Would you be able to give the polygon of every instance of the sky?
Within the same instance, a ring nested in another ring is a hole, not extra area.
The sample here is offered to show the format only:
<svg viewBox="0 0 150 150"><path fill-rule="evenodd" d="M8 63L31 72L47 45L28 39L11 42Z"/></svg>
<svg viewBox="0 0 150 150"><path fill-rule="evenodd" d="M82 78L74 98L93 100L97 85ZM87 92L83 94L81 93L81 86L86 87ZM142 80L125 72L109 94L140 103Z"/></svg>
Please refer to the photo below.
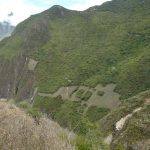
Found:
<svg viewBox="0 0 150 150"><path fill-rule="evenodd" d="M99 5L109 0L0 0L0 22L5 21L9 21L11 24L16 25L20 22L24 20L30 16L30 15L38 13L43 11L53 6L54 5L60 5L66 8L74 10L84 10L92 6Z"/></svg>

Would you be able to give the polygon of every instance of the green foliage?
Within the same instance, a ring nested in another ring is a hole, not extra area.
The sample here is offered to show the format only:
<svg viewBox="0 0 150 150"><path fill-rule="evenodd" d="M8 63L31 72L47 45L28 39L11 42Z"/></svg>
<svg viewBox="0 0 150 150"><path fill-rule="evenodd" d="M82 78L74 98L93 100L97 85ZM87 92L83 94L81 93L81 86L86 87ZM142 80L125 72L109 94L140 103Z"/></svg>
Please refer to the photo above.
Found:
<svg viewBox="0 0 150 150"><path fill-rule="evenodd" d="M64 102L61 98L61 97L52 98L46 97L42 97L38 96L38 98L37 96L33 105L33 108L39 109L41 111L45 113L49 116L55 120L62 126L66 128L66 127L70 129L77 133L84 135L85 135L91 127L92 129L94 125L85 117L81 114L84 112L84 108L81 104L81 102L74 102L66 100Z"/></svg>
<svg viewBox="0 0 150 150"><path fill-rule="evenodd" d="M125 150L123 145L122 144L118 144L114 146L113 149L116 150Z"/></svg>
<svg viewBox="0 0 150 150"><path fill-rule="evenodd" d="M77 144L75 146L76 150L91 150L92 148L92 143L84 137L82 136L77 136L75 140L75 144Z"/></svg>
<svg viewBox="0 0 150 150"><path fill-rule="evenodd" d="M98 90L97 95L102 96L104 95L104 91L99 91Z"/></svg>
<svg viewBox="0 0 150 150"><path fill-rule="evenodd" d="M104 117L104 116L108 114L109 110L108 108L99 108L96 106L92 106L87 110L86 115L89 119L89 120L93 122L93 121L97 121Z"/></svg>
<svg viewBox="0 0 150 150"><path fill-rule="evenodd" d="M86 101L88 101L91 96L92 96L92 92L91 91L87 91L82 97L81 100Z"/></svg>
<svg viewBox="0 0 150 150"><path fill-rule="evenodd" d="M31 107L28 101L26 100L19 102L17 104L18 107L25 109L27 109Z"/></svg>
<svg viewBox="0 0 150 150"><path fill-rule="evenodd" d="M150 126L149 128L150 118L150 110L146 103L145 105L145 100L149 98L150 96L150 91L145 91L135 96L125 100L123 100L121 105L115 109L110 112L105 118L105 119L100 120L100 122L101 130L104 131L105 135L107 135L112 132L115 133L113 137L113 140L117 141L116 142L112 144L114 150L118 149L120 150L124 150L124 149L123 145L127 143L127 147L128 146L135 144L140 141L144 141L144 140L149 138L149 134ZM114 126L118 120L119 121L122 117L124 117L127 115L132 113L135 109L140 108L138 107L142 107L142 110L133 114L133 116L127 120L123 128L120 132L114 132Z"/></svg>
<svg viewBox="0 0 150 150"><path fill-rule="evenodd" d="M149 12L149 6L150 8L149 0L141 1L130 0L123 1L114 0L94 9L94 12L92 9L86 10L86 13L82 12L71 11L61 8L64 13L63 18L61 13L50 9L40 14L32 16L17 26L11 38L6 39L0 43L0 56L9 59L17 56L22 53L24 57L29 57L33 58L39 62L35 71L36 77L35 86L39 87L39 92L47 93L56 91L60 86L75 85L81 85L94 86L100 83L104 84L111 83L117 83L117 89L125 98L144 90L150 89L149 76L149 51L150 45L149 40L150 32L149 23L150 25ZM71 83L67 81L71 79Z"/></svg>
<svg viewBox="0 0 150 150"><path fill-rule="evenodd" d="M94 127L96 128L89 131L91 132L89 132L85 135L87 136L82 136L80 135L76 136L75 141L75 149L80 150L80 149L83 150L81 149L86 150L98 150L100 149L105 150L109 150L109 146L104 143L103 140L102 135L99 131L99 128Z"/></svg>
<svg viewBox="0 0 150 150"><path fill-rule="evenodd" d="M142 139L143 137L143 135L145 131L143 128L138 125L137 124L136 122L132 121L132 124L130 121L130 125L129 123L128 127L126 135L127 133L128 135L132 141L137 141Z"/></svg>
<svg viewBox="0 0 150 150"><path fill-rule="evenodd" d="M36 99L33 105L34 108L39 108L41 112L46 113L49 115L50 115L50 117L54 118L54 116L57 112L63 103L64 103L61 97L57 96L59 97L54 98L46 97L42 97L38 96L37 98L36 96Z"/></svg>
<svg viewBox="0 0 150 150"><path fill-rule="evenodd" d="M86 133L87 133L89 129L93 127L93 124L89 122L89 120L79 113L81 112L78 111L79 105L80 107L79 103L69 101L65 101L64 103L56 114L54 118L56 119L61 126L70 128L72 130L82 135L86 135Z"/></svg>
<svg viewBox="0 0 150 150"><path fill-rule="evenodd" d="M39 96L35 98L35 101L32 109L35 110L45 110L44 112L48 114L52 114L52 113L55 109L55 113L53 113L53 119L59 123L62 127L67 128L78 134L78 135L75 140L75 146L77 150L91 150L98 146L102 145L105 147L100 141L103 141L100 139L101 137L96 130L98 130L96 124L91 122L87 117L83 115L83 111L85 106L82 105L80 100L76 102L66 100L61 103L59 106L57 103L60 99L62 102L61 98L61 97L54 98L50 98L46 97L43 98ZM37 116L33 113L36 111L33 111L32 115ZM90 139L94 138L94 141ZM57 102L55 101L58 100Z"/></svg>
<svg viewBox="0 0 150 150"><path fill-rule="evenodd" d="M80 106L78 110L79 113L82 114L84 113L84 109L88 106L85 106L84 104Z"/></svg>
<svg viewBox="0 0 150 150"><path fill-rule="evenodd" d="M81 100L86 101L88 101L91 96L92 96L92 92L90 91L85 92L83 89L81 89L77 91L76 96L78 98Z"/></svg>
<svg viewBox="0 0 150 150"><path fill-rule="evenodd" d="M77 98L82 99L82 97L85 91L82 89L81 89L77 91L76 96Z"/></svg>
<svg viewBox="0 0 150 150"><path fill-rule="evenodd" d="M141 91L148 90L150 87L150 82L149 78L150 72L150 52L148 51L134 59L131 59L124 63L124 66L120 66L121 68L120 74L118 80L118 84L117 91L119 91L124 97L122 98L125 98L136 94Z"/></svg>
<svg viewBox="0 0 150 150"><path fill-rule="evenodd" d="M40 14L32 16L28 19L17 26L11 37L0 42L0 57L6 59L10 64L12 58L15 59L19 55L25 59L28 58L32 58L38 61L38 64L33 74L35 75L34 86L38 88L39 92L47 93L56 91L60 86L75 85L85 85L91 87L95 86L98 84L117 83L116 91L122 94L123 99L133 95L139 92L146 90L150 88L150 50L150 44L149 40L150 34L149 24L150 26L149 11L150 5L149 0L144 0L144 2L140 0L114 0L99 7L89 9L84 12L71 11L61 8L57 11L50 9ZM81 105L81 102L63 101L61 97L53 98L37 96L34 101L33 108L28 109L28 113L36 118L40 117L39 111L41 111L57 121L61 126L66 127L84 136L88 134L90 130L94 128L95 124L91 123L100 119L106 115L109 110L105 108L100 108L93 106L89 108L85 117L84 114L84 105ZM124 101L122 106L110 113L107 117L104 127L106 131L111 131L113 124L123 116L129 113L135 108L143 103L143 99L140 97L135 97ZM131 122L127 133L132 136L135 132L137 138L140 139L140 134L143 134L143 130L140 126L133 127ZM80 150L91 149L91 143L81 138L79 138L77 146ZM91 97L91 91L78 90L76 96L80 99L86 101ZM24 108L28 108L27 104L23 102L19 105ZM21 83L20 80L22 76L20 76L15 81L15 83ZM30 75L28 74L25 82L30 81ZM96 93L102 97L102 92ZM25 83L20 86L24 89ZM20 74L24 74L25 69ZM122 148L119 144L118 149ZM65 14L62 16L62 10ZM0 79L3 80L3 75Z"/></svg>
<svg viewBox="0 0 150 150"><path fill-rule="evenodd" d="M38 110L40 109L34 108L29 108L28 110L27 108L27 113L33 117L34 118L38 120L42 115L40 111Z"/></svg>

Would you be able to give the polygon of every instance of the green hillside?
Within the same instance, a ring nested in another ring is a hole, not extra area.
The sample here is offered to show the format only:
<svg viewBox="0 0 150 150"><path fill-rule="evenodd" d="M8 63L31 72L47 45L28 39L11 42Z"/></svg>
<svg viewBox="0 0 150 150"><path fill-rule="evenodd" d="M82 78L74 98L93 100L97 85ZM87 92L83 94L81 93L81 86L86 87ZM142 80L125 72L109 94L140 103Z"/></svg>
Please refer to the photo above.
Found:
<svg viewBox="0 0 150 150"><path fill-rule="evenodd" d="M148 90L128 99L124 100L122 104L117 108L112 111L105 117L99 121L99 122L101 126L101 132L104 132L105 136L112 134L113 138L112 137L111 148L113 150L120 150L133 149L135 148L144 150L145 149L149 149L150 139L150 126L149 128L150 120L150 91ZM133 115L126 120L121 130L116 130L116 123L122 118L131 113L133 113ZM135 111L134 113L132 112Z"/></svg>
<svg viewBox="0 0 150 150"><path fill-rule="evenodd" d="M41 13L31 16L17 26L11 36L4 39L0 42L0 101L12 99L15 101L16 105L20 107L33 117L32 121L39 129L41 115L46 115L48 119L56 121L61 127L66 128L76 134L75 139L75 149L80 150L95 150L104 149L118 150L131 149L135 146L142 150L149 144L149 128L150 118L149 114L150 96L150 6L150 0L112 0L100 6L92 7L84 11L75 11L67 9L57 5ZM121 127L117 124L121 122L125 123Z"/></svg>
<svg viewBox="0 0 150 150"><path fill-rule="evenodd" d="M31 58L39 62L34 72L34 79L35 77L34 87L38 87L39 91L47 93L56 91L60 87L64 85L84 85L93 87L100 83L102 84L113 83L117 83L117 91L120 92L123 97L128 97L144 90L150 89L150 82L149 78L150 72L150 18L150 4L149 0L112 0L114 1L105 3L101 6L94 7L82 12L68 10L60 6L55 6L39 14L32 16L17 26L11 37L2 41L0 44L0 57L7 59L12 59L17 56L21 55L25 58Z"/></svg>
<svg viewBox="0 0 150 150"><path fill-rule="evenodd" d="M145 149L149 147L149 143L150 127L149 128L150 120L150 108L149 110L150 102L150 90L148 90L128 99L122 100L121 104L117 107L111 111L107 108L100 107L94 106L89 107L85 113L84 110L87 105L83 105L81 101L74 101L64 100L59 96L55 98L37 96L32 106L32 107L25 101L17 103L18 106L23 108L38 121L40 118L39 112L46 114L51 119L57 122L63 127L68 129L72 131L78 135L75 141L77 150L99 150L100 147L103 150L109 150L109 148L112 150L122 150L131 149L135 147L139 149ZM117 130L117 122L121 120L128 115L131 115L123 124L122 128L119 130ZM105 142L108 136L112 136L111 143Z"/></svg>

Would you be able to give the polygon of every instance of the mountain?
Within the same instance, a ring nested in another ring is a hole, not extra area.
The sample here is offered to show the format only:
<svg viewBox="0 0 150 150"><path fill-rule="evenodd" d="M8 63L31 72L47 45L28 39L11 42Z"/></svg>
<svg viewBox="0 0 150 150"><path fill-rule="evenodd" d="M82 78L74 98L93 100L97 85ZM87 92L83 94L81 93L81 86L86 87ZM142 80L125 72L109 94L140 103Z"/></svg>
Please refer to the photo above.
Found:
<svg viewBox="0 0 150 150"><path fill-rule="evenodd" d="M73 11L57 5L41 13L32 16L18 25L13 32L11 36L4 39L0 42L0 98L14 99L16 104L29 112L37 119L39 112L47 115L47 117L59 123L59 125L72 131L78 135L77 142L77 149L82 150L86 150L109 149L132 149L136 147L141 150L142 141L146 147L149 142L149 129L147 125L149 121L149 94L142 96L137 94L145 91L147 94L150 87L150 8L150 0L113 0L100 6L95 6L83 11Z"/></svg>
<svg viewBox="0 0 150 150"><path fill-rule="evenodd" d="M13 27L9 22L5 21L4 22L0 22L0 40L1 40L6 37L10 36L14 29L14 25Z"/></svg>
<svg viewBox="0 0 150 150"><path fill-rule="evenodd" d="M1 120L0 128L2 129L0 133L0 145L1 149L31 149L42 149L50 149L67 150L65 149L74 150L80 150L84 149L97 150L101 149L104 150L109 150L108 146L104 144L104 142L109 145L111 150L124 150L133 149L145 150L149 149L150 139L149 140L150 130L149 124L150 122L150 108L149 110L150 102L150 90L148 90L128 99L122 101L121 105L110 112L104 117L97 122L100 126L89 123L86 119L85 122L82 122L82 126L77 127L83 130L80 131L88 133L85 137L81 136L78 136L73 133L63 129L55 122L42 115L36 108L32 109L30 104L26 104L27 101L17 103L18 107L14 105L12 100L8 102L4 102L0 101L0 122ZM54 113L55 108L60 107L55 103L52 110L52 104L49 108L47 104L47 107ZM72 107L66 107L66 112L71 113L67 110L72 109L72 113L75 107L72 104ZM66 121L66 114L62 115L61 122ZM84 130L88 127L89 131ZM55 99L56 102L61 99ZM87 126L83 126L86 122ZM60 100L59 105L61 105Z"/></svg>
<svg viewBox="0 0 150 150"><path fill-rule="evenodd" d="M99 83L104 84L113 83L117 84L116 90L125 98L136 94L141 91L147 90L150 86L149 73L150 58L149 43L150 36L149 19L150 13L149 8L150 4L149 0L144 0L140 1L134 0L113 0L113 1L105 3L101 6L94 7L82 12L74 11L66 9L60 6L55 6L39 14L31 16L31 17L18 25L12 35L12 36L4 40L0 44L0 51L1 63L3 66L0 72L1 79L0 84L0 93L1 97L9 97L14 96L23 99L30 98L32 95L34 87L38 87L38 91L47 93L56 91L60 86L75 85L84 85L93 87ZM31 66L37 62L36 68L28 68L28 66L31 62Z"/></svg>

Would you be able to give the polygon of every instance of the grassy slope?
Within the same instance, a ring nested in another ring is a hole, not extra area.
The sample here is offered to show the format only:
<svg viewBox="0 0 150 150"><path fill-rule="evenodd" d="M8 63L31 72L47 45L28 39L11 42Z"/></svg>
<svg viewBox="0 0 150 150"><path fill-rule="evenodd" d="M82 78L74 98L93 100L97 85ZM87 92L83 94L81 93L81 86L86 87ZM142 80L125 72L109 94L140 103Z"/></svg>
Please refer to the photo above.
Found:
<svg viewBox="0 0 150 150"><path fill-rule="evenodd" d="M35 71L36 75L36 84L39 88L40 92L52 92L62 85L83 85L94 86L98 83L105 83L117 82L117 90L121 93L123 97L128 97L146 89L150 88L149 78L150 72L149 68L150 64L150 46L149 42L150 36L149 18L150 14L149 9L150 4L149 0L142 1L138 0L114 0L99 7L92 8L84 12L76 12L67 10L63 8L55 7L40 14L31 17L25 21L18 25L11 38L8 38L0 42L0 55L8 59L21 54L27 57L31 57L39 62ZM47 113L64 127L68 127L76 132L81 136L87 137L87 143L82 145L79 141L79 147L83 149L91 149L92 145L91 145L93 138L95 142L92 144L99 145L101 141L100 129L92 121L96 121L107 114L108 110L96 108L90 108L87 114L83 114L83 106L79 103L68 101L62 101L61 98L57 99L50 98L36 97L33 107L29 112L36 116L37 109ZM105 130L110 132L114 119L119 119L134 108L141 105L143 101L131 99L131 101L120 108L115 111L108 115L108 125ZM68 79L73 82L68 82Z"/></svg>
<svg viewBox="0 0 150 150"><path fill-rule="evenodd" d="M41 117L41 113L40 112L44 113L49 119L59 123L63 128L66 128L71 131L77 134L73 141L75 146L76 150L96 150L102 148L100 149L107 150L108 146L104 144L102 135L99 131L99 125L95 122L98 120L108 113L108 109L102 109L95 107L90 109L90 111L86 114L84 114L84 110L83 112L85 106L81 105L81 102L75 102L67 100L62 100L61 97L52 98L48 97L43 97L37 96L35 101L32 106L26 101L21 101L23 102L16 103L16 105L24 109L38 121ZM94 120L89 119L91 118L93 114Z"/></svg>
<svg viewBox="0 0 150 150"><path fill-rule="evenodd" d="M23 53L26 57L31 57L39 61L39 63L35 71L36 73L36 84L39 88L40 92L52 92L62 85L74 84L72 85L82 85L94 86L98 83L102 83L104 84L114 82L118 83L118 91L125 97L133 95L150 87L149 78L150 71L148 66L150 65L150 52L149 50L150 46L149 42L150 36L149 18L150 14L149 10L150 2L146 0L142 2L133 0L121 1L116 0L106 3L99 7L92 8L84 12L69 11L69 10L56 6L40 14L31 17L27 20L18 25L12 37L0 43L0 55L4 56L8 58ZM68 82L68 79L73 82ZM141 86L134 86L139 85Z"/></svg>
<svg viewBox="0 0 150 150"><path fill-rule="evenodd" d="M27 150L38 149L47 149L64 150L71 149L69 150L74 150L74 148L70 143L71 139L69 139L70 133L69 133L63 129L56 123L44 117L41 118L38 123L32 117L28 115L18 108L11 104L6 103L4 102L0 102L0 122L1 120L0 129L1 129L0 136L0 146L1 150L10 149L12 150L17 149L22 150L29 149Z"/></svg>
<svg viewBox="0 0 150 150"><path fill-rule="evenodd" d="M93 149L93 146L98 147L100 146L103 149L107 148L103 143L103 138L113 132L113 137L112 150L118 147L122 147L126 142L128 147L134 144L139 143L139 141L146 141L149 137L149 128L148 126L150 122L149 114L150 108L149 110L150 91L146 91L126 100L122 100L122 103L115 109L111 111L105 108L99 108L95 106L90 107L86 113L83 111L86 106L79 102L75 102L66 100L62 100L61 97L53 98L47 97L43 97L37 96L33 104L33 108L30 109L30 113L32 111L32 116L37 116L36 110L39 110L47 114L51 118L58 122L61 126L69 129L73 131L83 138L88 143L82 144L88 149ZM140 112L136 113L127 121L122 130L118 132L114 130L114 125L123 117L129 114L134 110L140 107L144 107ZM93 140L94 137L94 142Z"/></svg>
<svg viewBox="0 0 150 150"><path fill-rule="evenodd" d="M135 145L143 141L145 141L149 139L150 131L149 125L150 121L150 108L149 110L150 102L150 91L145 91L131 98L124 100L122 104L117 108L110 113L100 121L101 126L101 130L105 132L106 135L110 134L108 133L113 133L113 138L112 149L116 149L115 150L120 147L120 150L124 150L123 149L124 146L122 145L127 144L128 148L131 146ZM142 107L143 109L137 113L136 113L129 119L128 119L123 128L121 131L116 131L114 130L114 126L116 123L118 121L123 117L131 113L134 109L139 108L137 107ZM144 142L140 144L144 147ZM143 149L145 148L140 148Z"/></svg>

